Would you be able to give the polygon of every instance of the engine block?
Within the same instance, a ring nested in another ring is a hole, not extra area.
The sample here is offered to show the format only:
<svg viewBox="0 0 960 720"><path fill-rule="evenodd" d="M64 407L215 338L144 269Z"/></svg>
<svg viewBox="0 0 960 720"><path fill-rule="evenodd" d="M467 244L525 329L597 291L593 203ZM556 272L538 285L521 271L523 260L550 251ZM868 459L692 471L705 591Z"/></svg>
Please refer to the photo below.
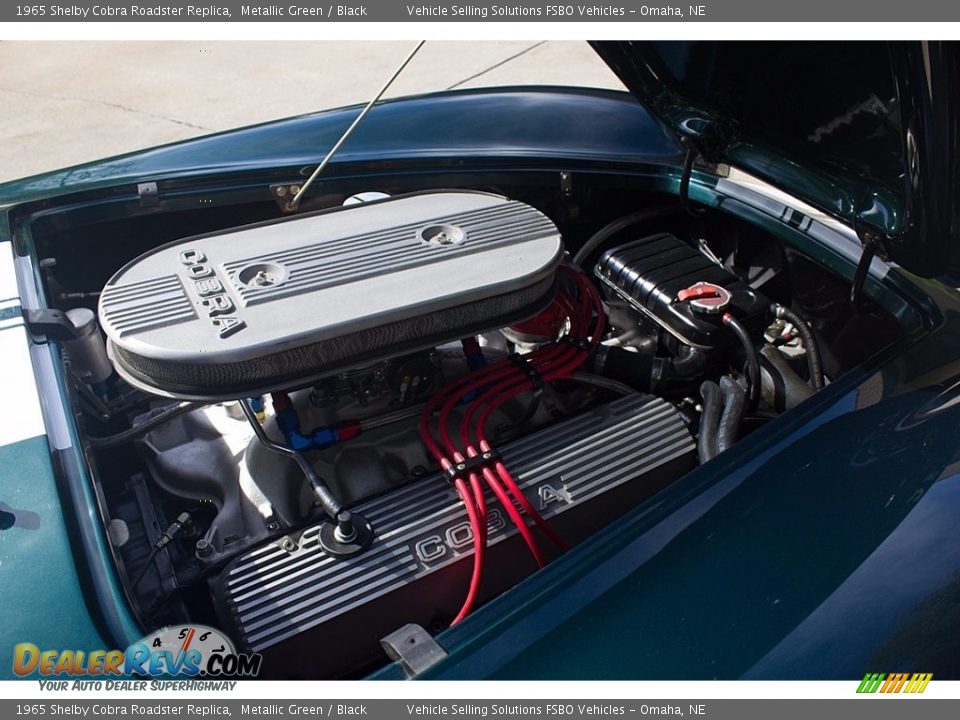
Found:
<svg viewBox="0 0 960 720"><path fill-rule="evenodd" d="M309 675L333 676L383 659L377 640L410 621L428 628L447 625L462 601L471 570L472 532L455 490L441 476L432 476L358 505L355 509L373 524L376 536L372 546L360 556L339 559L326 555L318 543L319 526L312 525L291 536L261 545L234 560L222 573L214 589L223 622L246 648L270 656L264 666L287 678L307 671L304 658L310 658ZM580 541L694 467L695 446L677 409L653 396L633 395L604 405L508 444L501 454L526 496L571 545ZM489 537L482 597L493 597L537 569L504 510L491 495L487 498Z"/></svg>

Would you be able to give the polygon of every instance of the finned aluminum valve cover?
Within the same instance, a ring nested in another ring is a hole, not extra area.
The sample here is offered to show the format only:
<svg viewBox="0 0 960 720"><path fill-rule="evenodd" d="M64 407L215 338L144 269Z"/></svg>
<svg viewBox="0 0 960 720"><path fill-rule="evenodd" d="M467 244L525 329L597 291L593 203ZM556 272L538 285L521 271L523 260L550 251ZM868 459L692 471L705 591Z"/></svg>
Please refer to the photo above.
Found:
<svg viewBox="0 0 960 720"><path fill-rule="evenodd" d="M229 564L216 583L215 593L221 618L232 638L250 650L265 653L264 667L281 677L344 675L384 658L377 640L410 621L428 628L447 625L458 610L469 585L473 552L471 528L456 492L444 478L433 475L353 508L373 524L375 536L372 546L358 556L337 559L326 554L319 545L317 524L291 534L296 549L286 549L282 538L245 553ZM695 445L678 411L663 399L633 394L508 444L501 455L529 500L571 545L584 539L688 471L695 465ZM488 549L481 595L487 598L507 589L537 569L502 506L488 493ZM534 529L544 552L551 549L550 543Z"/></svg>
<svg viewBox="0 0 960 720"><path fill-rule="evenodd" d="M193 237L162 246L134 260L115 274L100 295L99 314L115 369L132 384L154 394L195 399L230 399L301 384L349 365L421 349L470 334L497 328L536 314L553 296L563 246L557 229L547 217L526 204L488 193L451 191L414 194Z"/></svg>

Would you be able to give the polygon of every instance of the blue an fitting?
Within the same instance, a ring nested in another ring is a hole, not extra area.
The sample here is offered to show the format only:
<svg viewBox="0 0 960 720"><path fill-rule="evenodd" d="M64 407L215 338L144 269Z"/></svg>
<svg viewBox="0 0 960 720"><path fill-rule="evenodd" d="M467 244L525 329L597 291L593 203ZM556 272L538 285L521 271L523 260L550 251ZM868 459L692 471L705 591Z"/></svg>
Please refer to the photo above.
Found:
<svg viewBox="0 0 960 720"><path fill-rule="evenodd" d="M272 395L277 425L284 436L288 446L295 451L301 451L317 449L325 449L342 441L352 439L360 434L361 430L360 424L356 422L350 422L335 426L321 427L307 433L302 432L299 417L287 394L278 392Z"/></svg>
<svg viewBox="0 0 960 720"><path fill-rule="evenodd" d="M277 424L284 436L289 447L296 451L327 448L339 442L340 438L336 429L326 427L318 428L307 434L301 432L299 418L295 409L287 409L276 412L276 418Z"/></svg>
<svg viewBox="0 0 960 720"><path fill-rule="evenodd" d="M262 424L266 417L265 406L265 402L263 396L256 396L248 398L248 404L253 411L257 418Z"/></svg>

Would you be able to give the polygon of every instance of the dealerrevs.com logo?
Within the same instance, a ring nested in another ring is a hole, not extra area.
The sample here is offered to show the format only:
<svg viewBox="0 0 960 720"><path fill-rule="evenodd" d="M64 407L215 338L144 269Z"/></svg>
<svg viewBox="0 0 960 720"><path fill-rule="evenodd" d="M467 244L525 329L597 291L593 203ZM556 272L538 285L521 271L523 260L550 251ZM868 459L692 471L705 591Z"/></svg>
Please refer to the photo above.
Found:
<svg viewBox="0 0 960 720"><path fill-rule="evenodd" d="M932 673L867 673L864 677L857 689L856 693L875 693L888 694L897 693L916 694L923 693L932 678Z"/></svg>
<svg viewBox="0 0 960 720"><path fill-rule="evenodd" d="M14 649L13 670L18 677L27 677L36 674L45 677L87 678L92 679L130 676L195 678L216 677L253 677L259 673L262 657L258 654L238 654L229 638L216 629L201 625L189 625L163 628L130 645L126 650L104 650L42 649L30 642L17 644Z"/></svg>

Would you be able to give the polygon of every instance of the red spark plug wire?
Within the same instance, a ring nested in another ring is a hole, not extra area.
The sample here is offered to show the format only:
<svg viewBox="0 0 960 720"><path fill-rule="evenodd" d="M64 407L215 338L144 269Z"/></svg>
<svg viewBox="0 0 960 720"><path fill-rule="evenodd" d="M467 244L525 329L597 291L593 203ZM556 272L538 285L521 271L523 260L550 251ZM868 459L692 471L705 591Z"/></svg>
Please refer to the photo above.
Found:
<svg viewBox="0 0 960 720"><path fill-rule="evenodd" d="M474 564L468 592L461 609L452 621L451 626L458 623L469 614L478 594L482 578L482 571L486 542L485 533L480 530L485 526L485 520L482 524L470 490L462 479L458 478L454 480L454 485L465 507L473 533L474 557Z"/></svg>
<svg viewBox="0 0 960 720"><path fill-rule="evenodd" d="M471 474L469 487L461 478L454 479L454 485L467 513L474 540L474 561L470 584L467 595L461 608L450 625L456 624L469 614L476 600L482 579L487 537L487 514L483 488L476 476ZM483 376L488 383L491 378L499 377L511 369L506 363L488 366L447 387L428 401L421 415L420 426L421 435L428 450L436 459L444 471L448 470L453 464L434 440L430 428L430 418L439 403L448 393L455 397L461 397L464 393L463 387L478 376Z"/></svg>
<svg viewBox="0 0 960 720"><path fill-rule="evenodd" d="M442 442L448 449L449 454L453 459L452 464L461 464L466 457L457 450L449 432L449 415L461 397L465 394L489 385L494 379L510 378L507 382L516 382L517 378L508 377L514 373L521 378L517 367L509 363L502 372L498 371L456 386L455 391L446 393L447 398L442 407L438 424ZM543 567L543 556L533 537L501 486L492 472L484 472L483 477L501 503L506 496L508 502L505 506L506 511L520 532L531 553L537 561L539 566ZM483 493L479 476L474 472L470 472L469 479L475 497L480 498L477 503L482 502ZM555 346L545 349L541 361L564 350ZM485 540L486 530L485 524L482 529Z"/></svg>
<svg viewBox="0 0 960 720"><path fill-rule="evenodd" d="M529 378L523 377L518 381L507 380L495 387L490 388L473 401L461 421L461 435L468 456L473 457L481 453L490 451L491 447L485 437L485 427L492 413L505 402L520 393L530 389L533 384ZM494 465L497 474L524 511L558 548L565 551L568 547L557 532L545 521L528 500L504 464L498 460ZM603 312L602 301L592 284L580 272L573 272L573 276L588 303L582 303L579 318L583 320L591 315L590 304L597 319L591 334L591 345L598 344L605 327L605 316ZM541 375L548 381L568 376L586 360L587 353L580 350L559 359L563 364L559 367L553 366ZM469 429L473 413L484 403L488 403L476 425L478 452L471 441ZM580 333L572 319L577 316L571 313L571 336L581 340Z"/></svg>
<svg viewBox="0 0 960 720"><path fill-rule="evenodd" d="M447 386L428 401L421 416L420 431L427 448L445 471L466 459L492 450L485 436L485 427L493 412L509 399L532 388L534 384L509 358L487 366ZM525 521L518 511L514 501L559 548L566 550L566 544L529 502L502 461L496 460L493 467L480 467L484 480L505 509L527 545L539 567L544 567L544 558ZM569 318L568 337L583 344L596 345L604 332L606 320L600 296L590 281L577 269L565 266L578 291L578 302L574 303L564 290L557 294L556 301ZM451 624L456 624L469 614L479 592L488 533L486 503L480 478L475 471L469 473L468 482L457 476L454 484L467 512L474 538L474 567L467 596L461 609ZM535 350L523 357L546 382L568 376L586 360L588 348L555 344ZM476 391L481 392L468 406L461 419L460 429L464 452L458 450L449 430L450 414L464 396ZM439 439L445 450L434 440L429 421L439 406L438 424ZM477 442L471 442L470 421L480 407L484 408L475 429ZM589 325L593 326L588 333L582 329Z"/></svg>
<svg viewBox="0 0 960 720"><path fill-rule="evenodd" d="M513 521L539 566L543 566L543 556L535 540L508 496L513 496L524 511L559 548L566 550L567 546L555 531L547 524L522 493L502 463L498 462L496 475L487 468L483 474L486 481L501 502L506 501L505 508ZM508 376L498 384L488 388L481 394L484 399L500 395L501 401L496 406L525 390L531 381L516 368L515 378ZM526 361L537 366L537 372L545 370L551 362L570 356L569 348L553 345L528 354ZM476 397L464 414L461 423L461 434L467 457L475 457L479 454L470 442L469 426L473 413L483 403ZM455 447L449 433L449 415L455 404L456 396L450 396L441 410L439 425L444 444L449 448ZM574 306L562 292L558 297L558 304L569 313L571 324L575 324L578 313L574 312ZM483 387L485 383L474 383L471 390ZM498 481L497 475L506 485L507 494ZM457 462L462 462L464 456L456 452Z"/></svg>
<svg viewBox="0 0 960 720"><path fill-rule="evenodd" d="M510 497L498 480L496 475L487 467L482 467L482 472L485 480L510 517L531 553L538 567L541 568L545 566L545 559L528 526L512 501Z"/></svg>
<svg viewBox="0 0 960 720"><path fill-rule="evenodd" d="M461 421L461 436L468 457L474 457L491 449L483 434L483 429L493 411L511 398L531 388L533 384L529 377L521 376L517 378L508 378L497 385L489 388L473 401ZM501 460L494 463L496 474L522 509L557 547L565 551L569 547L530 503ZM572 350L568 348L546 359L538 350L528 356L526 361L538 366L536 371L543 372L546 380L564 377L585 361L586 355L583 351ZM568 298L562 295L557 298L568 312L571 319L570 336L579 338L581 334L576 321L589 317L589 306L581 307L579 312L575 312ZM479 452L471 441L469 429L472 417L477 408L489 402L478 424ZM541 564L539 548L524 535L532 554ZM494 473L488 469L484 474L489 483L496 483ZM599 338L603 326L599 322L593 338ZM441 432L446 432L446 418L441 417ZM555 361L562 362L561 369L556 369ZM602 306L598 307L598 317L602 317ZM511 512L511 517L517 525L516 518ZM549 366L544 360L554 361ZM451 444L447 437L447 445ZM522 527L526 530L525 522Z"/></svg>

